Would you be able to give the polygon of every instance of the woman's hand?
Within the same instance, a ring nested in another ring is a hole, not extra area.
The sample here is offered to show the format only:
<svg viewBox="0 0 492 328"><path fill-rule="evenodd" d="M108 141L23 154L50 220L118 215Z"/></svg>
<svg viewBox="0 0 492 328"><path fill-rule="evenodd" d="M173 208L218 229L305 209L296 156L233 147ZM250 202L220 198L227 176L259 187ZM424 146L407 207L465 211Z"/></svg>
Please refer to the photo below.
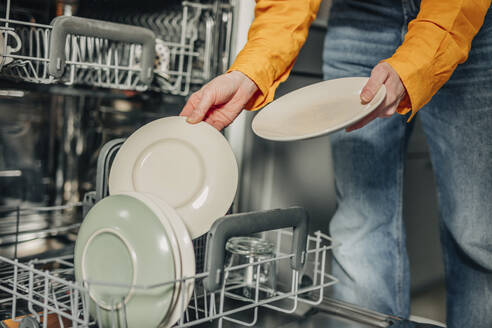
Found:
<svg viewBox="0 0 492 328"><path fill-rule="evenodd" d="M191 95L181 112L179 116L187 116L187 122L194 124L204 120L215 128L220 131L231 123L241 112L247 103L258 90L256 84L244 74L238 71L232 71L232 72L220 75L206 84L198 91Z"/></svg>
<svg viewBox="0 0 492 328"><path fill-rule="evenodd" d="M406 90L396 71L387 63L383 62L375 66L368 81L362 90L360 96L362 103L368 103L373 99L380 87L384 84L386 88L386 97L376 110L358 122L347 128L346 131L349 132L361 128L366 125L377 117L384 118L389 118L395 113L400 101L406 96Z"/></svg>

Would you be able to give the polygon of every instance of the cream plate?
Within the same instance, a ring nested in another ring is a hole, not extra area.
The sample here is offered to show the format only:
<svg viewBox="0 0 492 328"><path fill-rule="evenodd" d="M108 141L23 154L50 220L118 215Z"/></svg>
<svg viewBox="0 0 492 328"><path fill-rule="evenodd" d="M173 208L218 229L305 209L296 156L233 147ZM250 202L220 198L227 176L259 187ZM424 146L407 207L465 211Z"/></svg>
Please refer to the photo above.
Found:
<svg viewBox="0 0 492 328"><path fill-rule="evenodd" d="M145 196L157 204L164 215L163 216L170 222L178 241L182 270L182 274L178 279L194 277L196 273L195 256L192 241L185 225L175 210L162 200L155 196L146 193ZM173 305L160 328L164 328L171 327L180 319L182 314L185 310L190 300L194 290L194 278L192 279L186 279L182 285L177 283L175 288L178 289L173 300Z"/></svg>
<svg viewBox="0 0 492 328"><path fill-rule="evenodd" d="M363 105L360 101L360 91L369 79L365 77L352 77L325 81L307 86L287 94L274 101L259 112L252 121L252 128L255 134L262 138L274 141L290 141L306 139L316 137L337 131L359 121L377 108L384 99L387 91L383 85L370 103Z"/></svg>
<svg viewBox="0 0 492 328"><path fill-rule="evenodd" d="M111 167L109 178L109 186L110 194L117 194L122 192L133 191L149 193L158 197L175 209L183 220L190 234L193 239L202 235L208 231L214 221L226 213L234 198L238 181L238 168L232 149L222 134L205 122L194 125L186 123L185 117L169 117L156 120L142 127L136 131L127 139L118 152Z"/></svg>

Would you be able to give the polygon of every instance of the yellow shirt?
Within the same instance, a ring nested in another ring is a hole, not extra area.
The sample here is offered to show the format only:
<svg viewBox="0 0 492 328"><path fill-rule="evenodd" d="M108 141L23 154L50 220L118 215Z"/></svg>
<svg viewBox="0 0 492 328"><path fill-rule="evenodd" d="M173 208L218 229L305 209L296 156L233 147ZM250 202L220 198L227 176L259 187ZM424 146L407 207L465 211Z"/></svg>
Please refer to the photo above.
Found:
<svg viewBox="0 0 492 328"><path fill-rule="evenodd" d="M408 97L401 102L398 111L401 115L412 111L412 116L423 107L450 77L458 64L465 62L468 56L472 40L482 25L486 14L491 4L491 0L422 0L420 10L416 18L409 23L408 30L403 43L390 58L384 60L392 66L399 75L407 91ZM257 84L259 91L247 105L247 109L256 110L273 100L275 91L279 84L287 79L299 51L305 41L310 24L315 18L321 0L256 0L255 17L248 34L248 41L228 71L237 70L245 74Z"/></svg>

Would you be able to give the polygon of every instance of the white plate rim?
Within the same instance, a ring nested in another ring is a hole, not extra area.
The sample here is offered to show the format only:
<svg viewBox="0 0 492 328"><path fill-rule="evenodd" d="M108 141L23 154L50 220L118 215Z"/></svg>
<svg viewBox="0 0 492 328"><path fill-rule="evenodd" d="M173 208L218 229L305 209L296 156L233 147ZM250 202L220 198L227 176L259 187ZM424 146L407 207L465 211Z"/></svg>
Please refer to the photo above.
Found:
<svg viewBox="0 0 492 328"><path fill-rule="evenodd" d="M144 194L154 201L161 209L166 214L166 218L171 224L177 237L181 257L182 271L181 279L184 277L194 277L196 273L195 253L194 250L191 237L186 227L181 218L174 208L161 199L151 194ZM194 279L187 279L184 288L180 282L179 285L179 292L172 307L163 320L163 327L170 327L176 323L180 318L191 298L194 290ZM184 306L185 308L181 310L182 295L185 291ZM191 259L188 261L185 259Z"/></svg>
<svg viewBox="0 0 492 328"><path fill-rule="evenodd" d="M288 136L282 137L266 136L257 130L256 124L258 124L258 120L261 120L262 114L261 113L275 107L276 105L276 101L284 97L290 96L288 97L296 96L299 94L314 86L318 86L321 84L325 84L332 83L339 80L357 79L358 80L363 79L367 80L370 78L364 77L346 77L348 78L343 78L327 80L312 84L295 90L284 95L266 106L253 118L251 125L253 131L257 136L266 140L284 142L310 139L336 132L353 124L361 120L375 110L384 101L386 94L386 89L383 84L374 97L372 101L365 105L368 107L364 112L347 121L330 128L318 132L310 133L300 136Z"/></svg>
<svg viewBox="0 0 492 328"><path fill-rule="evenodd" d="M238 182L238 166L234 154L230 145L223 135L207 123L202 122L195 125L206 131L210 136L211 142L218 152L223 153L221 165L226 166L231 174L227 179L219 179L228 181L213 182L223 186L222 189L225 196L215 197L215 204L208 204L207 209L201 208L199 214L190 209L192 204L178 208L176 210L184 222L192 238L196 238L204 234L208 231L215 220L226 214L234 199L237 190ZM139 153L132 153L129 140L136 138L144 138L147 132L154 135L144 142L149 146L157 140L170 139L180 139L177 135L169 136L164 134L158 137L154 134L145 130L149 131L163 125L170 124L188 124L185 117L171 116L152 121L136 130L123 144L117 153L112 163L108 181L110 194L117 194L122 192L135 191L132 180L134 163L139 158ZM202 150L197 148L202 156L206 158L210 156L206 150ZM216 166L218 165L209 163L208 165Z"/></svg>

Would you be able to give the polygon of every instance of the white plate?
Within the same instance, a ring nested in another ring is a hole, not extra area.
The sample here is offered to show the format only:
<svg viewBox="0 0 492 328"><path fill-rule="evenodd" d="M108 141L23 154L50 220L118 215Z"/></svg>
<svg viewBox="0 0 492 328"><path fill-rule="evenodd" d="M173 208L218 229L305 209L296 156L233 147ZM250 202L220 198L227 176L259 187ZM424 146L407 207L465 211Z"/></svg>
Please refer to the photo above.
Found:
<svg viewBox="0 0 492 328"><path fill-rule="evenodd" d="M110 195L128 191L134 191L150 193L158 197L175 209L183 220L190 234L193 239L202 235L208 231L214 221L226 213L234 198L238 181L238 168L232 149L223 135L210 125L204 122L194 125L186 123L185 117L168 117L151 122L135 131L125 142L116 155L111 168L109 178L109 187Z"/></svg>
<svg viewBox="0 0 492 328"><path fill-rule="evenodd" d="M371 102L364 105L360 103L360 93L368 78L364 77L352 77L325 81L307 86L289 93L279 98L268 105L257 114L253 120L252 127L255 134L265 139L276 141L289 141L306 139L316 137L337 131L359 121L377 108L384 99L386 94L384 84Z"/></svg>
<svg viewBox="0 0 492 328"><path fill-rule="evenodd" d="M179 279L193 277L196 275L195 255L191 238L186 227L176 211L162 200L150 194L144 194L157 204L164 215L163 215L171 224L178 242L182 268L182 274ZM178 292L173 300L173 305L160 327L163 328L171 327L180 319L190 300L194 290L194 279L186 279L183 284L176 284L176 288Z"/></svg>

